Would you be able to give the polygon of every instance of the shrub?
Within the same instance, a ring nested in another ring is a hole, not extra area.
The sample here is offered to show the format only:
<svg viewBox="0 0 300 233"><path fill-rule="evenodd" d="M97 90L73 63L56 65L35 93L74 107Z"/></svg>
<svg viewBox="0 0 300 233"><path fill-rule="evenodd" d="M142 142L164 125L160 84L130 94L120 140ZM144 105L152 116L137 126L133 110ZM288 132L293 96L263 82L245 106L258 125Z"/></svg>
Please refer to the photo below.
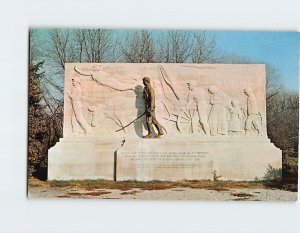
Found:
<svg viewBox="0 0 300 233"><path fill-rule="evenodd" d="M282 189L282 169L280 168L274 168L269 164L265 174L263 178L263 180L266 186L278 188Z"/></svg>

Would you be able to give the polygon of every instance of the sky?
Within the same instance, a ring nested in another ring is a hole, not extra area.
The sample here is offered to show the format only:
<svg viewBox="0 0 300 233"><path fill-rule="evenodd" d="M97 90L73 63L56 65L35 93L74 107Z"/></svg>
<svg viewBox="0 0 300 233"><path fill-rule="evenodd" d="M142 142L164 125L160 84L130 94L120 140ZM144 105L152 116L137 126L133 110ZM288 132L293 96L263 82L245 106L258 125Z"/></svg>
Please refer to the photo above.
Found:
<svg viewBox="0 0 300 233"><path fill-rule="evenodd" d="M226 53L239 55L243 57L263 63L268 63L277 69L281 73L285 87L292 90L299 90L299 41L300 37L298 32L258 32L244 31L246 32L238 31L216 31L212 33L215 35L217 48Z"/></svg>

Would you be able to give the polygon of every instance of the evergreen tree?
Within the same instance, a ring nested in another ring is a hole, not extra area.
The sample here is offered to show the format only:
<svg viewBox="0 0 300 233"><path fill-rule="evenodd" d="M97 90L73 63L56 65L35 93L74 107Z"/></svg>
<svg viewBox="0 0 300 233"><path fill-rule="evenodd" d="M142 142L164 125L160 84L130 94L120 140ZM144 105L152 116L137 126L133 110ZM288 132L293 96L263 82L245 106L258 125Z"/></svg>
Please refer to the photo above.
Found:
<svg viewBox="0 0 300 233"><path fill-rule="evenodd" d="M30 64L29 71L29 81L28 110L28 121L29 125L28 130L28 173L29 177L33 176L40 168L47 166L47 147L48 129L47 118L48 114L46 112L45 106L43 103L43 94L41 88L41 81L44 75L44 72L39 72L45 62L43 61L36 64Z"/></svg>

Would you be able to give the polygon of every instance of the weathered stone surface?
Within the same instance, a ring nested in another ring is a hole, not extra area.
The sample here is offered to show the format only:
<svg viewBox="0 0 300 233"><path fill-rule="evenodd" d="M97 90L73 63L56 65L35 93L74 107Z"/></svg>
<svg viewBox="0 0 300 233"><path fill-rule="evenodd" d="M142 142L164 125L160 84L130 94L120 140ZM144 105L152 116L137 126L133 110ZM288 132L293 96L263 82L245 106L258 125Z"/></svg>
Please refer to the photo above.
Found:
<svg viewBox="0 0 300 233"><path fill-rule="evenodd" d="M50 149L48 158L49 162L48 169L49 179L111 179L124 180L128 179L151 180L212 179L214 169L223 179L240 180L252 180L263 176L268 164L281 168L281 151L273 146L267 138L266 119L265 66L260 64L256 65L194 64L78 64L65 64L64 134L63 138L55 147ZM142 79L149 76L155 92L155 110L156 118L162 126L164 134L161 139L142 139L147 133L146 127L145 104ZM136 155L138 160L133 160Z"/></svg>
<svg viewBox="0 0 300 233"><path fill-rule="evenodd" d="M189 180L213 179L215 170L217 176L221 176L220 179L229 180L253 180L263 177L269 164L276 169L282 167L281 160L281 151L277 148L263 140L221 140L212 139L204 140L194 138L183 143L180 139L172 138L171 139L153 140L134 140L126 142L123 147L118 150L117 155L117 180L141 180L145 181L154 180L168 180L173 181L186 179Z"/></svg>
<svg viewBox="0 0 300 233"><path fill-rule="evenodd" d="M90 138L70 139L63 139L55 146L49 150L48 163L49 170L48 171L48 180L72 180L95 179L103 179L114 180L114 151L120 146L115 140L101 140L88 137Z"/></svg>
<svg viewBox="0 0 300 233"><path fill-rule="evenodd" d="M87 134L98 136L120 137L125 136L141 138L145 132L145 116L141 117L138 121L123 130L117 131L140 115L145 111L143 95L143 77L150 77L156 96L156 115L169 135L178 135L204 134L202 126L198 123L197 99L201 115L211 128L219 128L220 122L225 116L228 128L230 117L231 100L235 100L241 108L245 119L247 115L247 96L243 93L246 88L253 90L261 120L263 132L266 138L265 65L240 65L182 64L66 64L64 130L64 137ZM212 86L218 90L216 94L211 94L208 90ZM194 90L190 93L187 83L192 81ZM241 120L241 133L245 132L243 127L246 119ZM74 67L83 74L94 77L81 75L75 71ZM73 79L76 87L73 87L72 80Z"/></svg>

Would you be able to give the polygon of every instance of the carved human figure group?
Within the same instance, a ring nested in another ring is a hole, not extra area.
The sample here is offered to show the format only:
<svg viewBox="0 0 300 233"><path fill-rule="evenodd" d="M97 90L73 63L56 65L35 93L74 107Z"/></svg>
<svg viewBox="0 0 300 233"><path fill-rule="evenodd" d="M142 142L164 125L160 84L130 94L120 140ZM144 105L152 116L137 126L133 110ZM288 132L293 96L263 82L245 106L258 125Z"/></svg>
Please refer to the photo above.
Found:
<svg viewBox="0 0 300 233"><path fill-rule="evenodd" d="M261 115L258 109L255 95L251 88L245 88L243 93L247 96L246 106L246 110L243 110L237 99L230 100L229 96L219 88L215 86L210 86L208 89L210 96L209 102L205 99L205 90L200 87L196 87L195 81L188 81L187 83L189 91L187 101L186 108L181 111L193 111L191 115L194 119L197 115L197 120L203 131L207 135L215 136L218 135L226 135L230 134L235 135L240 135L244 129L246 134L250 134L255 131L257 135L263 135L261 119ZM207 105L210 104L211 106L209 114L206 113ZM191 123L191 131L195 131L195 123ZM192 118L190 122L194 121ZM195 111L198 114L194 114Z"/></svg>
<svg viewBox="0 0 300 233"><path fill-rule="evenodd" d="M246 134L250 134L254 129L259 135L263 135L262 130L260 118L261 118L258 109L255 96L251 88L245 88L244 93L247 97L247 114L244 114L239 102L235 99L231 100L231 105L229 106L226 104L229 98L224 91L215 86L211 86L207 89L210 94L210 98L209 102L211 106L210 112L208 117L206 112L207 104L204 91L202 88L195 89L196 86L194 81L188 81L187 83L189 91L187 100L186 109L191 112L192 118L197 118L194 116L198 116L197 120L201 126L205 134L213 136L220 135L234 134L238 135L241 134L243 129L242 120L246 119L244 127ZM159 138L163 135L163 128L156 118L155 109L155 91L151 85L148 76L143 78L144 89L143 94L145 101L145 110L148 133L144 138ZM193 127L195 120L191 118L191 131L195 130ZM156 128L158 133L156 137L154 135L153 124ZM229 112L229 119L226 118Z"/></svg>

